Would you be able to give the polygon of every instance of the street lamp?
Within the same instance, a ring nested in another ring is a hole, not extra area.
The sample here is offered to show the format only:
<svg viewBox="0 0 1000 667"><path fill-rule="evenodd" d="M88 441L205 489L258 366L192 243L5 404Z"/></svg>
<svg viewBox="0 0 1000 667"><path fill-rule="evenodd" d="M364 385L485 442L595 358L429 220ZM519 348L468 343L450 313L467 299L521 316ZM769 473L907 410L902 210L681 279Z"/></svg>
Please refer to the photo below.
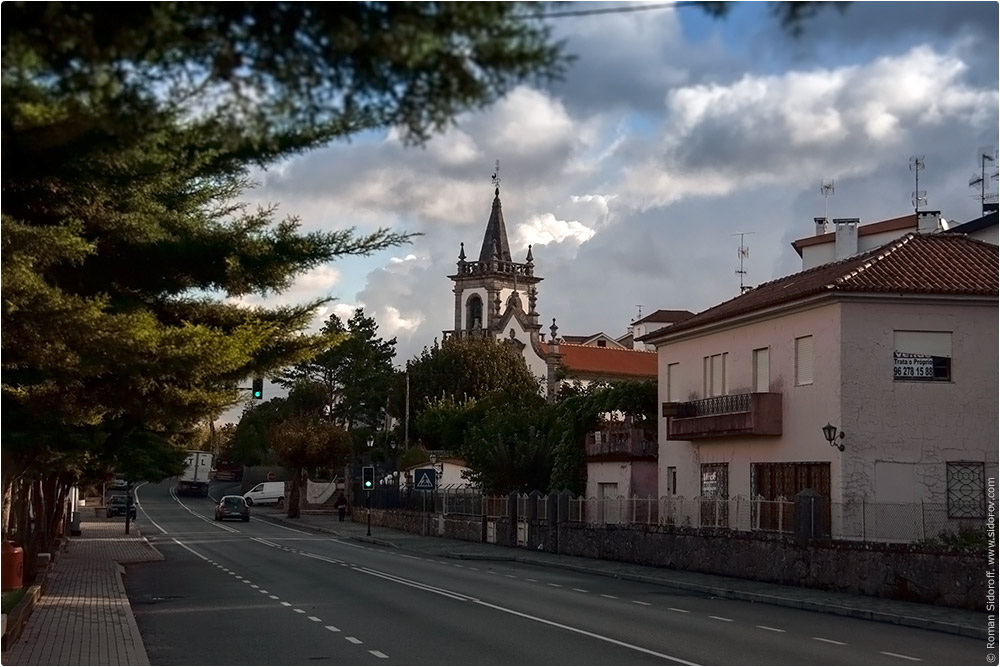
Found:
<svg viewBox="0 0 1000 667"><path fill-rule="evenodd" d="M832 446L838 449L842 452L845 450L845 445L841 442L835 442L838 438L842 441L845 436L844 432L839 430L839 429L828 422L821 430L827 442Z"/></svg>

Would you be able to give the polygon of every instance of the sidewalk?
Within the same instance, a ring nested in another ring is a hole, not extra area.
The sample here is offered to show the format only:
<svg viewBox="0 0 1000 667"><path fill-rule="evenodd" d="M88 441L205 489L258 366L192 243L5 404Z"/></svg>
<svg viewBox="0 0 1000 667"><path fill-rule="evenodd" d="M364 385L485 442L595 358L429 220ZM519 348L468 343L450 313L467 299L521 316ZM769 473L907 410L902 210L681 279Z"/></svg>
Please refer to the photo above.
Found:
<svg viewBox="0 0 1000 667"><path fill-rule="evenodd" d="M150 664L129 603L122 578L122 564L162 560L163 556L142 537L134 523L126 536L123 518L110 519L83 517L81 521L81 536L69 538L68 551L56 555L45 580L43 591L19 637L2 656L2 665L146 665Z"/></svg>
<svg viewBox="0 0 1000 667"><path fill-rule="evenodd" d="M2 656L2 665L150 665L125 591L121 564L163 560L163 556L142 537L134 523L127 537L122 519L85 518L81 524L81 536L70 538L68 552L57 555L46 580L44 593L37 603L21 635ZM986 619L984 613L748 581L697 573L664 569L417 535L373 525L369 537L366 523L339 522L335 513L307 512L300 519L288 520L281 511L256 507L255 517L360 541L442 558L481 560L505 560L669 586L713 596L785 606L947 632L972 637L986 638Z"/></svg>

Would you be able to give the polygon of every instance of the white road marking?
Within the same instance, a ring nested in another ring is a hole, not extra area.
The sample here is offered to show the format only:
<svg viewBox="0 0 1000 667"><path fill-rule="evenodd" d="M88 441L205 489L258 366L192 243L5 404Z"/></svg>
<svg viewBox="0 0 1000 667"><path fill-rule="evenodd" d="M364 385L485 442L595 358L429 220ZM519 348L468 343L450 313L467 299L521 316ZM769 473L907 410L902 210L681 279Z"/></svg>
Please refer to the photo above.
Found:
<svg viewBox="0 0 1000 667"><path fill-rule="evenodd" d="M468 569L475 571L480 571L480 569L475 567L471 567Z"/></svg>
<svg viewBox="0 0 1000 667"><path fill-rule="evenodd" d="M578 592L584 593L588 593L589 591L586 589L577 588L573 588L572 590Z"/></svg>
<svg viewBox="0 0 1000 667"><path fill-rule="evenodd" d="M529 578L524 579L529 582L537 583L538 581L537 579Z"/></svg>
<svg viewBox="0 0 1000 667"><path fill-rule="evenodd" d="M340 629L336 627L331 625L328 625L323 627L332 632L340 632Z"/></svg>
<svg viewBox="0 0 1000 667"><path fill-rule="evenodd" d="M627 648L646 654L687 665L693 665L697 664L672 656L654 651L632 644L577 628L510 609L478 600L474 600L475 603L484 606L513 615L587 636L596 639Z"/></svg>
<svg viewBox="0 0 1000 667"><path fill-rule="evenodd" d="M723 617L715 616L709 616L709 618L726 622L733 622L733 619Z"/></svg>
<svg viewBox="0 0 1000 667"><path fill-rule="evenodd" d="M303 614L305 613L305 610L298 608L296 608L292 610L296 612L296 613Z"/></svg>
<svg viewBox="0 0 1000 667"><path fill-rule="evenodd" d="M547 583L548 586L560 588L562 587L562 585L554 583Z"/></svg>
<svg viewBox="0 0 1000 667"><path fill-rule="evenodd" d="M254 584L250 584L252 588L257 589L259 589L259 585Z"/></svg>
<svg viewBox="0 0 1000 667"><path fill-rule="evenodd" d="M607 594L601 594L601 598L602 597L610 599L620 599L616 596Z"/></svg>
<svg viewBox="0 0 1000 667"><path fill-rule="evenodd" d="M281 528L293 532L307 535L311 534L307 531L305 531L293 528L277 523L259 518L260 517L252 517L252 521L258 521L274 527Z"/></svg>
<svg viewBox="0 0 1000 667"><path fill-rule="evenodd" d="M387 659L388 657L387 655L379 651L375 650L370 650L369 653L378 658Z"/></svg>
<svg viewBox="0 0 1000 667"><path fill-rule="evenodd" d="M515 575L514 575L506 574L508 575L503 575L508 578L516 579L519 578Z"/></svg>
<svg viewBox="0 0 1000 667"><path fill-rule="evenodd" d="M309 616L308 619L315 622L321 622L321 619L317 617L313 616Z"/></svg>
<svg viewBox="0 0 1000 667"><path fill-rule="evenodd" d="M278 600L280 599L279 596L275 595L270 595L269 597L274 600Z"/></svg>
<svg viewBox="0 0 1000 667"><path fill-rule="evenodd" d="M354 637L345 637L346 640L354 644L361 644L364 643L360 640Z"/></svg>
<svg viewBox="0 0 1000 667"><path fill-rule="evenodd" d="M678 608L668 607L668 610L680 613L691 613L689 612L691 611Z"/></svg>
<svg viewBox="0 0 1000 667"><path fill-rule="evenodd" d="M847 643L834 640L818 637L812 637L812 639L822 642L838 645L847 645Z"/></svg>
<svg viewBox="0 0 1000 667"><path fill-rule="evenodd" d="M783 633L787 632L786 630L770 627L768 626L758 625L755 627L765 630L774 632Z"/></svg>
<svg viewBox="0 0 1000 667"><path fill-rule="evenodd" d="M636 600L632 600L633 603L638 605L647 606L652 606L651 603Z"/></svg>
<svg viewBox="0 0 1000 667"><path fill-rule="evenodd" d="M280 604L283 606L291 607L291 603L283 601Z"/></svg>
<svg viewBox="0 0 1000 667"><path fill-rule="evenodd" d="M268 591L263 589L259 589L259 592L263 594L267 594L270 592Z"/></svg>
<svg viewBox="0 0 1000 667"><path fill-rule="evenodd" d="M895 657L912 661L923 661L919 658L917 658L900 654L882 651L879 653L889 656Z"/></svg>

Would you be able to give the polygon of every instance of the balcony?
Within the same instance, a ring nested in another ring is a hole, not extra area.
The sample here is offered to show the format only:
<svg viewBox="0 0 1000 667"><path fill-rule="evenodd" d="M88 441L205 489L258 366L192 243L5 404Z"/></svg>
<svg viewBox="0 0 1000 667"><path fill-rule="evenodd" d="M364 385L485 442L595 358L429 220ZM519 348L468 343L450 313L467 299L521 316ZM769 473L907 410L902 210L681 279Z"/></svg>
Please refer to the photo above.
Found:
<svg viewBox="0 0 1000 667"><path fill-rule="evenodd" d="M782 434L782 393L749 393L722 396L682 403L663 403L663 417L669 417L667 440L691 440L727 436L777 436Z"/></svg>
<svg viewBox="0 0 1000 667"><path fill-rule="evenodd" d="M655 433L650 433L626 423L617 424L613 423L605 423L599 431L587 432L585 439L585 458L590 461L607 461L641 459L657 459L658 451Z"/></svg>

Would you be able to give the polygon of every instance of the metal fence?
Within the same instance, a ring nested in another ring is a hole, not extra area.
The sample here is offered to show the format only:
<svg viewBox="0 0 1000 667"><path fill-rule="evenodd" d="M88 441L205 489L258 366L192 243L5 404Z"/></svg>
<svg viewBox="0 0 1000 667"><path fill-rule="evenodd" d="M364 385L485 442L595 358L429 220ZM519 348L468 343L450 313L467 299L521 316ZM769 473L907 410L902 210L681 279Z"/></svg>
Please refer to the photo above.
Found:
<svg viewBox="0 0 1000 667"><path fill-rule="evenodd" d="M593 525L656 525L711 530L723 529L784 534L793 534L798 520L796 502L785 497L774 500L737 496L732 498L671 496L665 497L570 498L568 504L568 521ZM820 523L819 532L835 539L904 543L935 538L947 533L956 534L962 529L985 530L985 519L950 518L946 503L894 503L863 500L831 503L820 500L808 520ZM373 499L373 507L477 516L495 520L508 516L509 496L486 496L474 487L455 485L428 491L409 489L380 489ZM516 497L516 515L519 522L528 521L532 515L530 506L537 499L535 518L540 521L550 520L548 496L521 494Z"/></svg>

